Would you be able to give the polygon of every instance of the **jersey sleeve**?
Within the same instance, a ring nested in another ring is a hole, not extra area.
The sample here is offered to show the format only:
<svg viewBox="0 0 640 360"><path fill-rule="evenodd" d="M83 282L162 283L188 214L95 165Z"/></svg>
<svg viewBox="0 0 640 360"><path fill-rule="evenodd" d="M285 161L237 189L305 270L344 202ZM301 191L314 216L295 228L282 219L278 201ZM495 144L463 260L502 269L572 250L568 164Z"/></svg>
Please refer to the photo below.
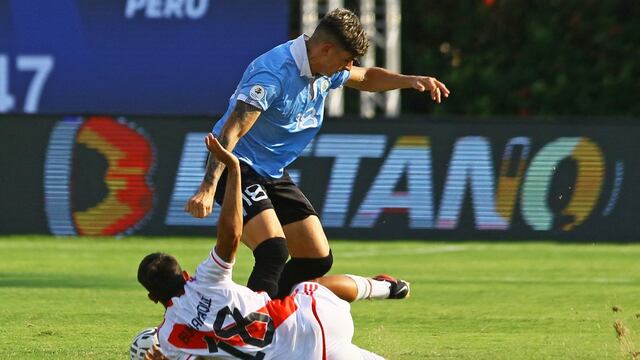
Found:
<svg viewBox="0 0 640 360"><path fill-rule="evenodd" d="M245 102L262 110L263 111L267 110L282 93L282 84L277 74L266 68L258 65L252 64L248 70L249 74L247 78L240 85L236 94L236 100Z"/></svg>
<svg viewBox="0 0 640 360"><path fill-rule="evenodd" d="M211 251L208 257L197 268L195 276L198 281L204 284L214 284L232 282L232 268L235 262L227 262L221 259L214 247Z"/></svg>
<svg viewBox="0 0 640 360"><path fill-rule="evenodd" d="M343 86L348 80L350 76L350 72L346 70L343 70L338 72L331 77L330 82L331 82L330 89L337 89Z"/></svg>

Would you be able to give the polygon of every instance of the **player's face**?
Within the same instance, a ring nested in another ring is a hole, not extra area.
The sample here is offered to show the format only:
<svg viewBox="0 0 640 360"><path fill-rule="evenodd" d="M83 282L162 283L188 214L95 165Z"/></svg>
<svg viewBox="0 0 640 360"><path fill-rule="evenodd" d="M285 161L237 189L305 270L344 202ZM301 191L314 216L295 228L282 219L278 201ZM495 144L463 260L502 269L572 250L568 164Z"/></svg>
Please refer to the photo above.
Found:
<svg viewBox="0 0 640 360"><path fill-rule="evenodd" d="M350 70L353 65L354 55L347 51L337 46L333 46L328 49L325 60L324 65L324 69L323 74L329 76L330 76L340 71L346 70Z"/></svg>

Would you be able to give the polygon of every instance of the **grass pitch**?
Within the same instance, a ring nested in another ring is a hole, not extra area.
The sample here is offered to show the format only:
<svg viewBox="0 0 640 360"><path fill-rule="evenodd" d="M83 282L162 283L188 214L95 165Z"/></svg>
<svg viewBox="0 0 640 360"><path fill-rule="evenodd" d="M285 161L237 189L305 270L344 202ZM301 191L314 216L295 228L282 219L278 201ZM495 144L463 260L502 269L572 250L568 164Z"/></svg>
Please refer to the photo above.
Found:
<svg viewBox="0 0 640 360"><path fill-rule="evenodd" d="M640 350L640 303L640 245L564 245L552 243L476 243L366 242L332 241L335 261L332 273L346 272L367 275L385 272L412 281L412 297L405 301L357 302L352 307L356 328L355 343L392 359L634 359ZM135 278L138 263L146 253L160 250L174 254L191 273L213 245L213 239L191 238L144 238L104 239L0 236L0 359L126 359L131 339L138 331L161 322L163 308L147 300L146 294ZM252 265L251 253L242 246L233 277L244 284Z"/></svg>

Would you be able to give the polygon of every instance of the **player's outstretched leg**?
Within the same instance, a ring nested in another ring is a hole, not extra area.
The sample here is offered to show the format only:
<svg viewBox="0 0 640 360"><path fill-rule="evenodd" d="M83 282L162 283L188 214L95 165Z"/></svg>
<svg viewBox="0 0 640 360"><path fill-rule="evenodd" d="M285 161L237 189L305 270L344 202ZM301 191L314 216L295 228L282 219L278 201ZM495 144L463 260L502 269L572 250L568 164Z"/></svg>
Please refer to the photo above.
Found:
<svg viewBox="0 0 640 360"><path fill-rule="evenodd" d="M379 275L373 278L362 277L362 276L347 274L349 275L330 275L319 278L317 282L328 288L340 298L346 301L351 302L364 299L402 299L408 297L410 293L410 285L408 281L396 279L388 275Z"/></svg>
<svg viewBox="0 0 640 360"><path fill-rule="evenodd" d="M397 279L389 275L385 274L381 274L374 277L373 279L379 281L384 281L390 284L390 291L388 299L402 299L406 298L410 296L410 283L406 281L401 279Z"/></svg>

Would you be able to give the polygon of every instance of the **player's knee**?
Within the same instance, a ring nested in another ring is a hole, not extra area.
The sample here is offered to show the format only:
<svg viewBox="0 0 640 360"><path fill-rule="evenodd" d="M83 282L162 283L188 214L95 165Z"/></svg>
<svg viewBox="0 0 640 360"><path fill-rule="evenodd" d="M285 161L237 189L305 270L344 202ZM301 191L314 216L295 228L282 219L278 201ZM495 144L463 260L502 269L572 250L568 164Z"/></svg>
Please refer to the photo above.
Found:
<svg viewBox="0 0 640 360"><path fill-rule="evenodd" d="M326 274L331 268L333 264L333 255L330 249L328 256L320 258L299 258L295 259L299 264L303 273L307 273L306 274L307 279L314 279L322 276Z"/></svg>
<svg viewBox="0 0 640 360"><path fill-rule="evenodd" d="M323 273L320 275L317 277L325 275L331 268L333 264L333 256L331 251L330 249L329 254L329 255L323 258L319 259L319 270Z"/></svg>
<svg viewBox="0 0 640 360"><path fill-rule="evenodd" d="M286 264L278 285L279 289L277 297L281 298L288 295L294 285L302 282L316 279L326 274L331 269L333 262L333 256L331 250L329 250L329 255L321 258L296 258L292 257L290 261Z"/></svg>
<svg viewBox="0 0 640 360"><path fill-rule="evenodd" d="M253 253L256 267L270 266L273 267L283 267L289 256L285 239L281 237L275 237L266 240L261 243L254 249Z"/></svg>

